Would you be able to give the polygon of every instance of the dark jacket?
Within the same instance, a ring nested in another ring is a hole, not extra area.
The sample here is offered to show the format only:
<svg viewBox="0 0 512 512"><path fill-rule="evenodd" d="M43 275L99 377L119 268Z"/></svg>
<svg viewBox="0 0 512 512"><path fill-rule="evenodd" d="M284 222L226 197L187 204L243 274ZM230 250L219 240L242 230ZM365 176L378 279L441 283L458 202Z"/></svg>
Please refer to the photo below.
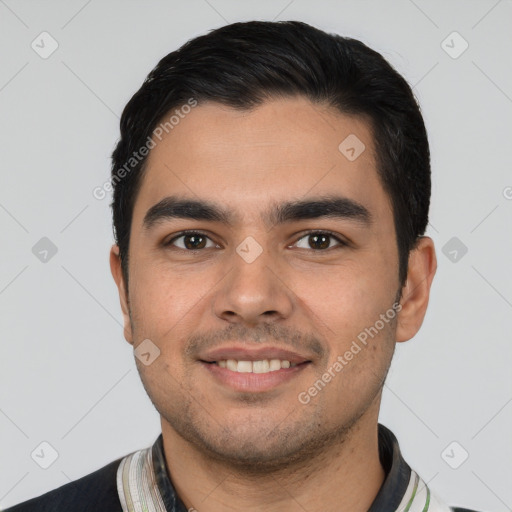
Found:
<svg viewBox="0 0 512 512"><path fill-rule="evenodd" d="M117 469L122 459L119 459L88 475L60 487L45 494L10 508L4 512L123 512L116 485L116 475Z"/></svg>

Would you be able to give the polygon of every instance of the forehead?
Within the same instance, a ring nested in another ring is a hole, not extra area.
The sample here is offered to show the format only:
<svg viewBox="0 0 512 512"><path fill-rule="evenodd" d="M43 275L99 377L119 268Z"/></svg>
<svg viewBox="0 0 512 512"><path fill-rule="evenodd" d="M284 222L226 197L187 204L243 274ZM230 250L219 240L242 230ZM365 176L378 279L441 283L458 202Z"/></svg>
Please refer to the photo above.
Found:
<svg viewBox="0 0 512 512"><path fill-rule="evenodd" d="M287 200L336 193L361 201L365 197L387 204L387 199L377 174L373 139L370 127L364 119L342 114L330 107L312 103L304 97L270 100L251 110L238 110L215 103L201 104L193 108L165 131L149 154L134 213L134 219L166 196L176 194L196 199L214 199L239 211L242 216L249 216L269 204Z"/></svg>

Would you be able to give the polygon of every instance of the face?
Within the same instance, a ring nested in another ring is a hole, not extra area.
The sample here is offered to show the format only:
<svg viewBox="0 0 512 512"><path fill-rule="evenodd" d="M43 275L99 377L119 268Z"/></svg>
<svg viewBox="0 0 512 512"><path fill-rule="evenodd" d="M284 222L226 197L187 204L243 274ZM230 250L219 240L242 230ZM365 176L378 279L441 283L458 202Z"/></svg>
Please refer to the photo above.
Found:
<svg viewBox="0 0 512 512"><path fill-rule="evenodd" d="M381 388L398 338L405 338L420 325L415 317L407 334L396 331L412 322L394 304L399 293L397 246L391 204L377 176L373 139L368 125L364 121L302 99L270 100L249 113L212 103L196 106L152 149L134 207L129 254L129 291L124 284L115 246L111 254L112 271L119 287L125 319L125 338L135 346L151 347L146 364L136 359L143 384L162 418L162 431L177 435L211 457L235 464L266 468L306 458L343 436L367 416L376 422ZM357 137L347 150L338 146L350 135Z"/></svg>

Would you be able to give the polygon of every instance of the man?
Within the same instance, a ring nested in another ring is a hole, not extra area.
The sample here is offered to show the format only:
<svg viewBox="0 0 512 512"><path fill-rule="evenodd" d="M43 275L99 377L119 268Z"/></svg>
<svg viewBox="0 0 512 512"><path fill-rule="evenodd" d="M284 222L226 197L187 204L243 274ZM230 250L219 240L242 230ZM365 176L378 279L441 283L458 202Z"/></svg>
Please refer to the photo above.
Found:
<svg viewBox="0 0 512 512"><path fill-rule="evenodd" d="M112 181L114 188L113 213L116 242L110 255L112 273L119 290L126 340L134 347L138 369L147 392L161 416L162 433L153 446L120 459L90 475L9 510L13 511L331 511L456 511L441 503L401 456L396 437L378 421L382 389L396 344L413 338L424 319L436 263L433 241L425 235L430 197L429 145L420 110L407 83L379 54L358 41L327 34L300 22L249 22L229 25L193 40L161 60L125 108L121 121L121 137L113 154Z"/></svg>

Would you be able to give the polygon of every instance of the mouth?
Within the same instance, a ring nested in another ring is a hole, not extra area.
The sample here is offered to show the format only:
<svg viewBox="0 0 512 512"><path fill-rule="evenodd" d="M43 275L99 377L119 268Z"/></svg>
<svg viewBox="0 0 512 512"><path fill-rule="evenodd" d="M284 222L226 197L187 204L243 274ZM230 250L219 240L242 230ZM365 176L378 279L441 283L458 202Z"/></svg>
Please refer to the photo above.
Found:
<svg viewBox="0 0 512 512"><path fill-rule="evenodd" d="M221 368L225 368L233 372L242 373L250 373L263 374L278 371L284 369L293 368L297 366L309 363L311 361L305 361L300 363L277 359L247 360L225 359L227 360L211 361L201 361L207 364L216 365Z"/></svg>
<svg viewBox="0 0 512 512"><path fill-rule="evenodd" d="M201 356L199 361L213 379L218 383L233 390L241 392L260 392L269 391L292 380L296 377L311 364L312 360L293 352L269 347L255 350L240 347L236 348L220 349Z"/></svg>

